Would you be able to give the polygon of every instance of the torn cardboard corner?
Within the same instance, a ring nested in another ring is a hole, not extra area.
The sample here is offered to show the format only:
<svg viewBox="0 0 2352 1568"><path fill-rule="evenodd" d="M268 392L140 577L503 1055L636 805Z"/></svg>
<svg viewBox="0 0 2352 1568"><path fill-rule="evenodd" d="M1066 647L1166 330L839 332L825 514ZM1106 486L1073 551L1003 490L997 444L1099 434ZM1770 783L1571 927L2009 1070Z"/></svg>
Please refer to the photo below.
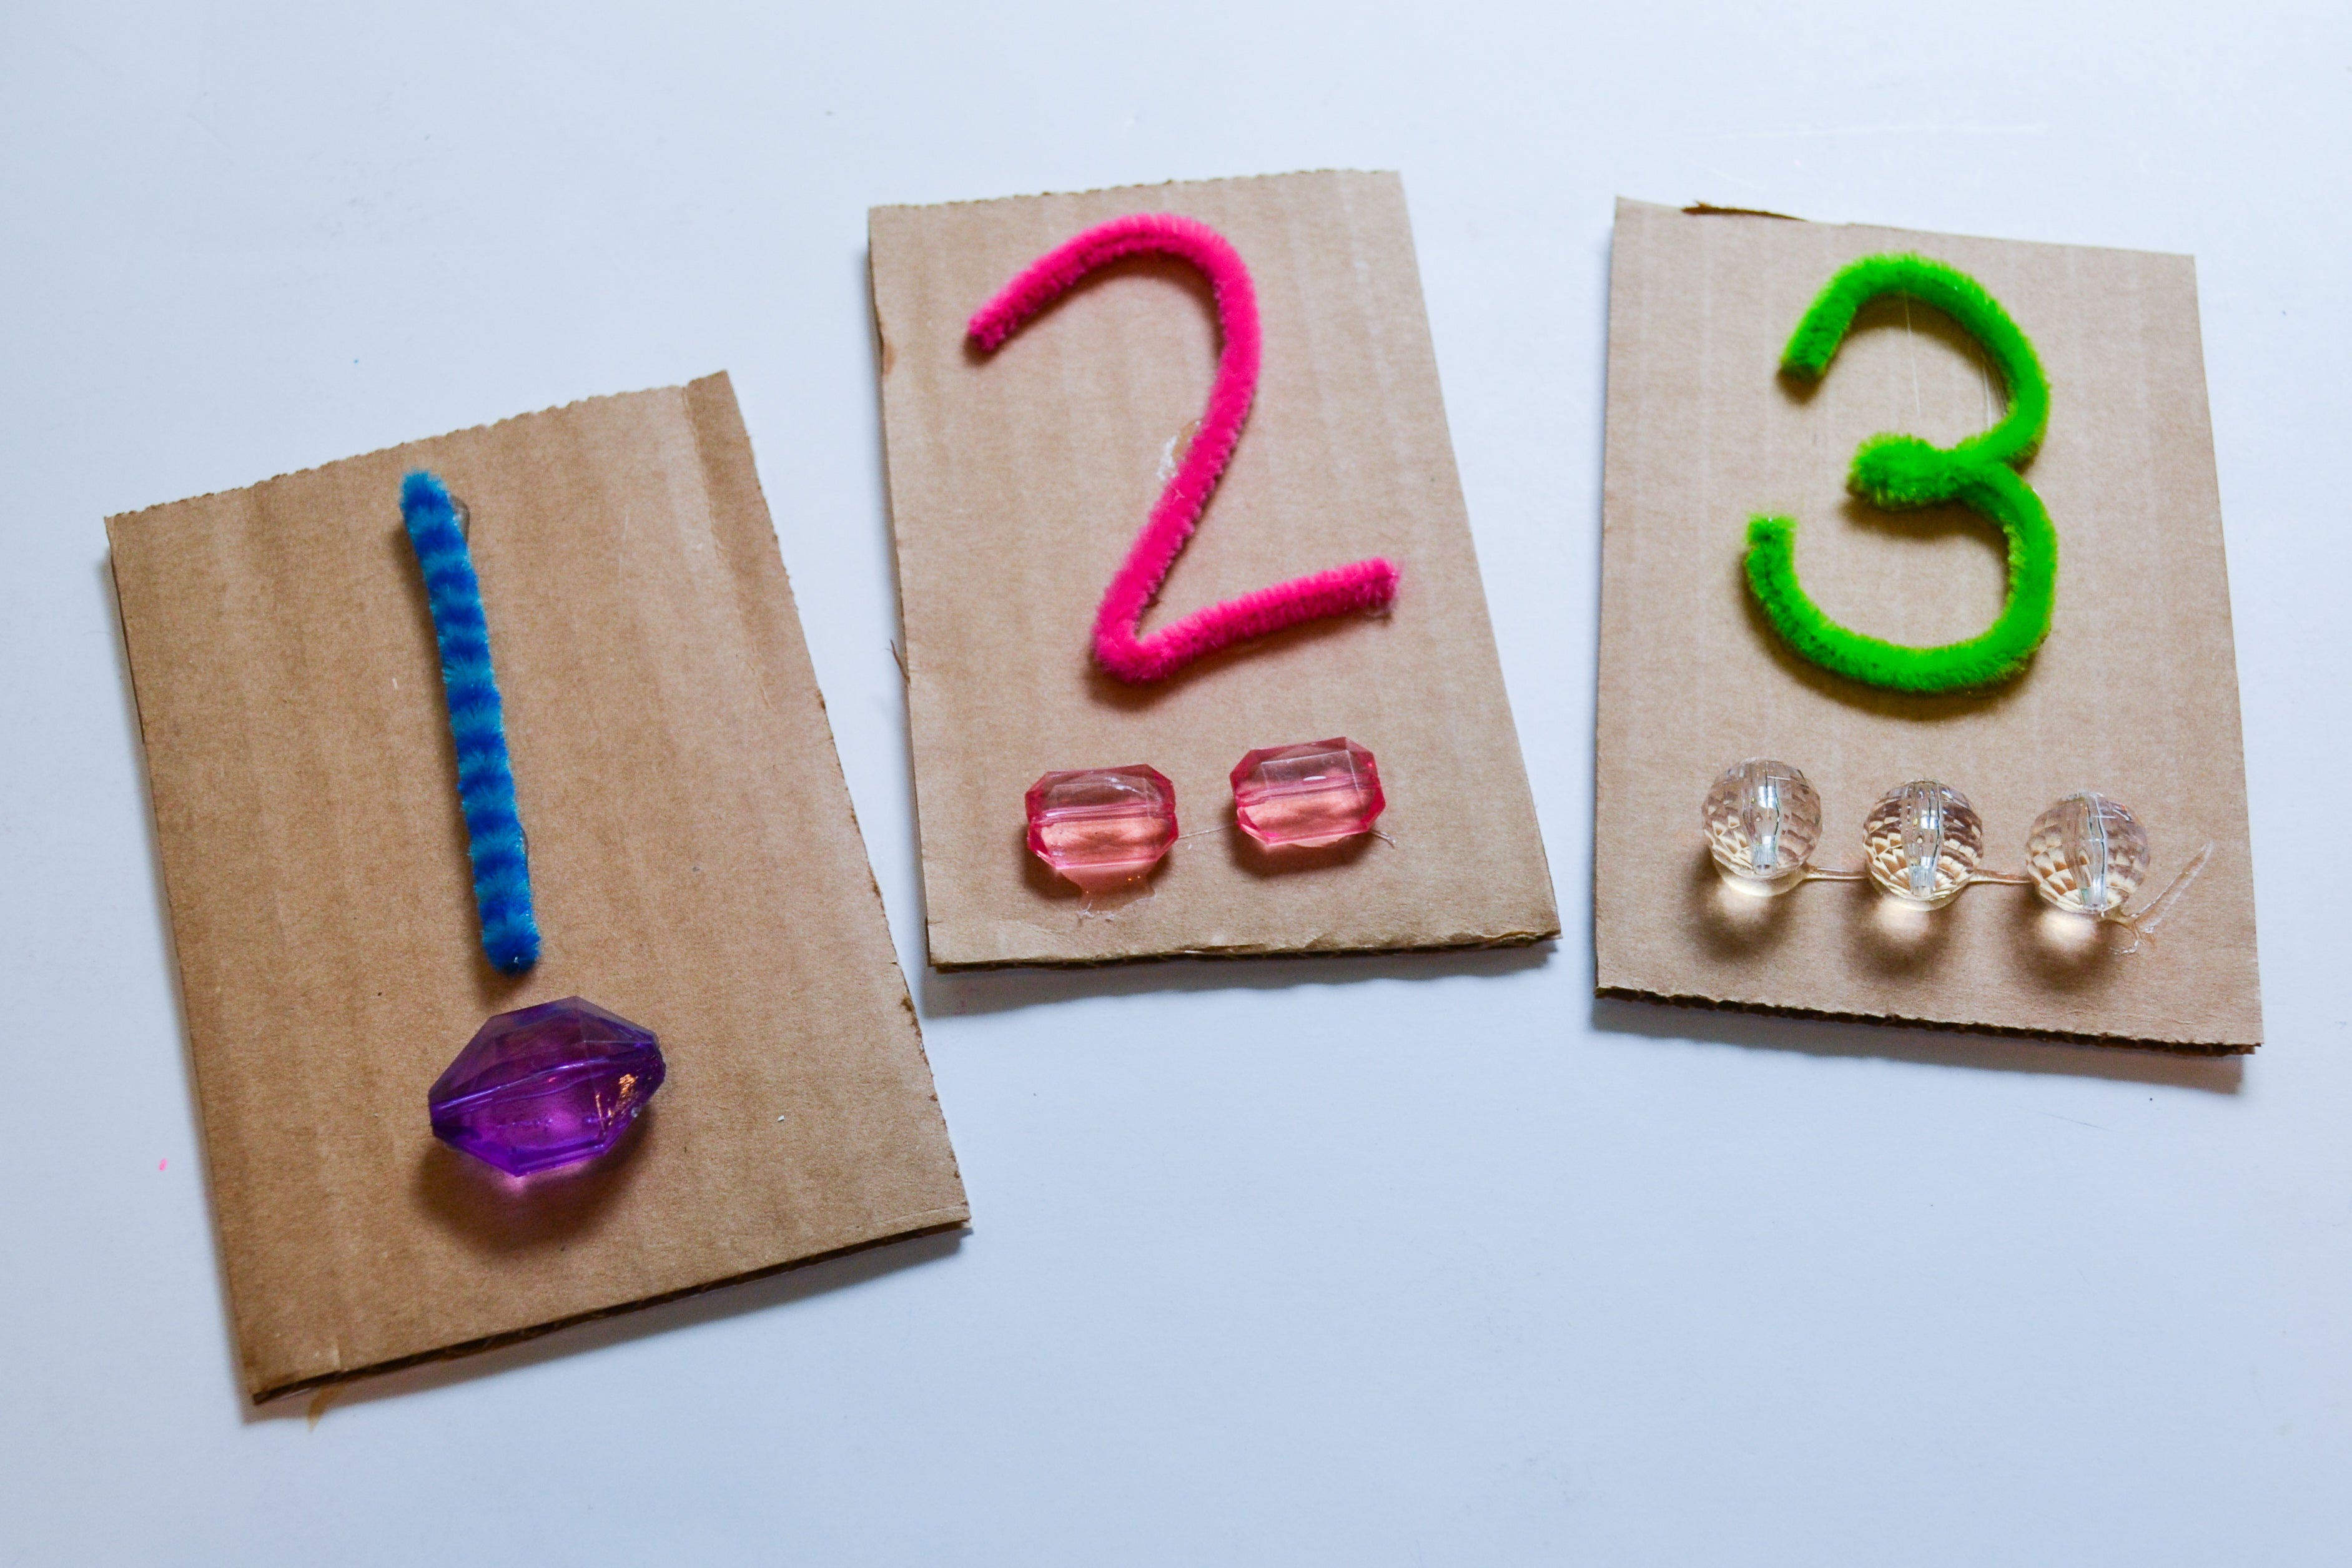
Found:
<svg viewBox="0 0 2352 1568"><path fill-rule="evenodd" d="M1160 957L1394 950L1524 944L1558 935L1558 911L1499 667L1445 421L1401 183L1394 174L1320 172L872 212L871 266L931 962L940 968ZM990 357L967 351L965 320L1024 266L1091 225L1153 210L1195 216L1230 239L1253 271L1262 315L1264 369L1240 444L1145 629L1266 585L1376 555L1399 562L1403 584L1389 615L1326 620L1233 648L1154 685L1123 685L1092 667L1088 639L1097 604L1163 486L1213 379L1219 341L1203 282L1177 263L1137 259L1092 277ZM1154 875L1150 898L1097 915L1024 848L1023 794L1047 770L1143 762L1173 780L1183 837ZM1389 801L1381 839L1271 856L1235 828L1228 773L1246 750L1343 735L1375 752Z"/></svg>
<svg viewBox="0 0 2352 1568"><path fill-rule="evenodd" d="M683 387L597 399L109 520L244 1384L254 1399L488 1344L968 1219L968 1210L914 1017L870 874L730 384L722 374ZM435 1141L426 1124L425 1089L490 1013L578 993L656 1031L669 1078L623 1147L594 1164L517 1183ZM397 506L402 475L437 471L469 509L546 947L536 969L513 980L489 970L480 953L432 626Z"/></svg>
<svg viewBox="0 0 2352 1568"><path fill-rule="evenodd" d="M1595 983L1601 994L2222 1054L2252 1051L2262 1040L2252 873L2231 629L2192 265L2186 257L1675 211L1621 201L1612 268L1595 831ZM1817 391L1793 389L1775 372L1788 335L1828 277L1852 258L1911 250L1954 265L1980 280L2034 340L2053 386L2047 436L2022 475L2042 497L2060 536L2060 573L2053 628L2023 676L1982 695L1924 697L1858 687L1795 657L1750 608L1741 575L1747 518L1759 512L1795 517L1799 571L1823 612L1853 629L1907 644L1938 644L1975 634L2000 611L2005 563L1997 528L1958 508L1885 515L1847 495L1844 477L1860 441L1893 430L1948 445L1999 419L2002 389L1973 341L1928 308L1885 299L1864 309ZM1988 869L2021 870L2028 825L2048 804L2090 788L2128 803L2154 839L2151 898L2209 841L2213 858L2144 951L2042 905L2026 887L1979 886L1928 917L1897 912L1867 883L1813 883L1765 902L1722 888L1696 824L1705 790L1728 764L1759 755L1796 764L1819 788L1825 819L1818 864L1858 864L1864 813L1894 784L1928 777L1962 790L1984 818Z"/></svg>

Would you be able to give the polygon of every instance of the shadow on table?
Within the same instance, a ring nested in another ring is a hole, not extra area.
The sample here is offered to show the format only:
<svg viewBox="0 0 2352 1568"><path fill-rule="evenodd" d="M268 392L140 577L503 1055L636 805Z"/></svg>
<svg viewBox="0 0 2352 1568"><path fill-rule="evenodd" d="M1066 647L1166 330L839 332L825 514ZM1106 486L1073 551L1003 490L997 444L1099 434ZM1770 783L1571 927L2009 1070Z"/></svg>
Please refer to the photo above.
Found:
<svg viewBox="0 0 2352 1568"><path fill-rule="evenodd" d="M716 1321L780 1308L816 1295L856 1286L918 1265L954 1255L967 1228L958 1228L880 1244L642 1308L626 1309L493 1348L292 1393L244 1410L247 1423L307 1418L316 1423L329 1409L415 1394Z"/></svg>
<svg viewBox="0 0 2352 1568"><path fill-rule="evenodd" d="M1595 1031L1713 1043L1828 1058L1863 1058L1997 1071L2079 1076L2233 1094L2242 1089L2245 1058L2199 1056L2113 1045L2095 1045L1898 1025L1801 1018L1602 997L1591 1002L1591 1021Z"/></svg>
<svg viewBox="0 0 2352 1568"><path fill-rule="evenodd" d="M918 979L925 1017L995 1013L1092 997L1245 989L1266 990L1303 986L1353 984L1382 979L1429 980L1459 976L1494 977L1539 968L1551 960L1558 941L1547 940L1528 946L1415 952L1152 959L1080 967L1011 967L944 972L926 967Z"/></svg>

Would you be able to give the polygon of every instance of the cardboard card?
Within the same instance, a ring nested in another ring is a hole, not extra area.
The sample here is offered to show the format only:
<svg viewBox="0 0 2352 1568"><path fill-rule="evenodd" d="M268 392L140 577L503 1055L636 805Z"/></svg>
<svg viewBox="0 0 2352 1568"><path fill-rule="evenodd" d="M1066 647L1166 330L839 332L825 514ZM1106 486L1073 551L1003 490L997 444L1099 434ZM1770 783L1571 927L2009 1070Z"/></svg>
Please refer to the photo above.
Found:
<svg viewBox="0 0 2352 1568"><path fill-rule="evenodd" d="M601 398L108 520L147 761L215 1203L247 1390L254 1398L472 1348L891 1239L961 1224L969 1215L913 1013L866 860L732 389L723 374L685 387ZM656 1030L669 1077L623 1146L592 1165L516 1182L433 1139L425 1091L489 1014L575 993ZM397 502L404 472L434 469L468 507L545 943L539 967L513 979L489 969L480 950L433 630Z"/></svg>
<svg viewBox="0 0 2352 1568"><path fill-rule="evenodd" d="M2262 1039L2253 901L2233 646L2192 262L2178 256L1679 211L1621 201L1612 272L1595 838L1596 985L1601 993L2223 1053L2252 1050ZM1794 516L1801 580L1830 617L1879 638L1924 646L1973 636L2000 612L2006 576L2000 529L1963 509L1885 514L1847 494L1844 479L1857 444L1887 430L1948 445L2000 418L2003 390L1973 341L1934 310L1888 298L1865 308L1816 390L1795 389L1776 372L1788 336L1827 279L1858 256L1906 250L1948 262L1979 280L2036 344L2053 390L2046 438L2021 473L2045 503L2060 540L2053 626L2024 675L1982 695L1917 696L1857 686L1796 657L1752 608L1742 573L1746 522L1758 512ZM1757 755L1796 764L1818 787L1825 816L1820 865L1859 865L1864 815L1890 786L1931 778L1961 790L1983 816L1987 869L2022 872L2029 825L2067 793L2093 788L2130 806L2153 839L2152 896L2210 841L2213 855L2151 942L2127 956L2128 936L2046 908L2028 887L1978 885L1930 915L1903 914L1868 884L1811 883L1766 902L1725 891L1710 863L1698 820L1702 797L1720 769Z"/></svg>
<svg viewBox="0 0 2352 1568"><path fill-rule="evenodd" d="M1362 951L1524 944L1558 934L1557 909L1490 627L1444 417L1401 183L1394 174L1321 172L920 207L879 207L870 214L871 267L931 961L940 968L1168 956ZM1132 259L1093 276L991 356L967 348L966 319L1031 260L1095 224L1139 211L1182 213L1222 232L1253 271L1264 326L1263 371L1240 445L1144 628L1244 592L1377 554L1400 564L1402 588L1386 616L1335 618L1236 646L1151 685L1123 685L1093 666L1089 634L1096 609L1203 409L1220 344L1205 284L1179 263ZM1151 765L1173 780L1182 838L1153 876L1149 897L1098 914L1024 848L1024 791L1049 769ZM1374 751L1389 802L1381 838L1270 855L1235 827L1229 772L1248 749L1344 736Z"/></svg>

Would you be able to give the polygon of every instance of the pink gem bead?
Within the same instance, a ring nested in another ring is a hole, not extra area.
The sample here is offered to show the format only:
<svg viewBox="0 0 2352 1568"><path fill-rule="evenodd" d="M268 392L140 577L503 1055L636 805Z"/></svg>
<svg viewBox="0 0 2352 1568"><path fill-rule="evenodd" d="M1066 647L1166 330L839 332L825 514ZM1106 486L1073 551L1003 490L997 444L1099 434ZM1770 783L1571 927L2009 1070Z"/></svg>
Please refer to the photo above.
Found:
<svg viewBox="0 0 2352 1568"><path fill-rule="evenodd" d="M1231 778L1241 828L1265 846L1318 847L1370 831L1386 805L1373 752L1341 737L1312 743L1252 750L1234 768Z"/></svg>
<svg viewBox="0 0 2352 1568"><path fill-rule="evenodd" d="M1091 894L1110 891L1143 879L1166 853L1179 834L1171 781L1151 767L1139 766L1048 772L1031 788L1025 798L1028 847L1062 875Z"/></svg>

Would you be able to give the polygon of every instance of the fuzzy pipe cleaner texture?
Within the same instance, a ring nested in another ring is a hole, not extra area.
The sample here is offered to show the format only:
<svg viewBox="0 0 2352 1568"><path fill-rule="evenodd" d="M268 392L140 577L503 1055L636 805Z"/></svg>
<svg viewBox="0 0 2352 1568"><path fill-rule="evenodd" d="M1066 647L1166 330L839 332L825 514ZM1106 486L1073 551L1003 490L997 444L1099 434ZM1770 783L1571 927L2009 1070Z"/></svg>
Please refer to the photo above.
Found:
<svg viewBox="0 0 2352 1568"><path fill-rule="evenodd" d="M538 961L541 939L534 916L526 839L520 818L479 584L452 498L441 480L429 472L406 475L400 497L404 519L427 591L455 748L458 793L466 824L484 952L493 967L508 974L520 974Z"/></svg>
<svg viewBox="0 0 2352 1568"><path fill-rule="evenodd" d="M1131 684L1157 681L1227 645L1317 619L1383 608L1393 601L1400 573L1384 558L1363 560L1272 586L1202 609L1145 637L1139 632L1141 620L1193 531L1233 452L1252 404L1260 365L1261 332L1253 281L1239 253L1212 227L1178 214L1147 214L1118 218L1084 232L1031 264L970 319L969 337L981 350L990 352L1087 274L1112 262L1146 253L1168 256L1200 269L1212 286L1222 336L1218 371L1196 435L1099 604L1093 631L1094 655L1107 672Z"/></svg>
<svg viewBox="0 0 2352 1568"><path fill-rule="evenodd" d="M2054 608L2058 558L2057 534L2039 497L2015 470L2037 451L2050 415L2050 386L2032 345L2000 304L1973 279L1945 264L1909 253L1864 256L1835 275L1801 320L1783 354L1782 374L1812 382L1823 376L1861 307L1883 294L1906 297L1939 309L1982 343L2004 381L2009 411L1994 427L1947 449L1899 433L1873 435L1857 448L1848 479L1853 493L1891 511L1958 502L2000 526L2007 544L2008 584L2003 612L1984 632L1961 642L1932 647L1909 647L1859 633L1829 619L1803 591L1793 562L1793 518L1759 515L1748 522L1746 569L1750 588L1775 631L1801 655L1835 673L1872 686L1924 693L1968 690L1996 685L2020 674L2050 630Z"/></svg>

